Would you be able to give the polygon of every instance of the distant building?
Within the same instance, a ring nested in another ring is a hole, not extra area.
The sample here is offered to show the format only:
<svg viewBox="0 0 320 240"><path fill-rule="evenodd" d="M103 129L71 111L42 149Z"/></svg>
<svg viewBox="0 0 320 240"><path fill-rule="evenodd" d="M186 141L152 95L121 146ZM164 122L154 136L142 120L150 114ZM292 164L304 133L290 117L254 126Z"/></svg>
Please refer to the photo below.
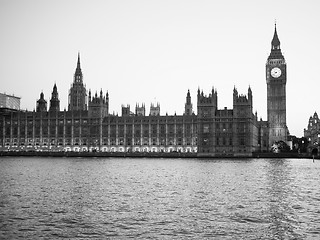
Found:
<svg viewBox="0 0 320 240"><path fill-rule="evenodd" d="M280 49L280 43L276 28L271 44L271 51L266 64L267 99L268 121L258 120L257 113L253 113L253 93L249 86L246 94L239 94L236 88L233 89L233 109L224 108L219 110L217 90L212 88L211 92L206 94L198 88L197 97L197 115L193 111L190 90L187 91L183 115L160 116L160 103L150 105L150 114L146 116L145 104L135 106L135 113L130 111L130 105L122 105L121 116L109 114L109 94L101 91L92 95L90 90L87 97L87 91L83 81L83 76L80 64L80 57L79 53L73 82L69 91L69 99L68 110L61 111L58 92L56 84L54 85L50 101L49 111L42 92L37 103L36 111L16 111L0 113L0 150L19 150L26 151L30 150L49 151L87 151L94 150L108 152L196 152L200 157L223 156L251 156L253 152L268 152L273 144L280 141L287 142L288 130L286 124L286 63ZM309 126L305 134L311 135L313 131ZM312 124L319 120L314 117Z"/></svg>
<svg viewBox="0 0 320 240"><path fill-rule="evenodd" d="M312 115L314 116L310 116L307 128L305 129L304 130L304 137L308 140L309 144L309 150L312 150L313 148L317 148L320 153L320 121L317 113L316 112Z"/></svg>
<svg viewBox="0 0 320 240"><path fill-rule="evenodd" d="M0 107L1 109L5 109L20 110L20 98L15 96L2 93L0 93Z"/></svg>

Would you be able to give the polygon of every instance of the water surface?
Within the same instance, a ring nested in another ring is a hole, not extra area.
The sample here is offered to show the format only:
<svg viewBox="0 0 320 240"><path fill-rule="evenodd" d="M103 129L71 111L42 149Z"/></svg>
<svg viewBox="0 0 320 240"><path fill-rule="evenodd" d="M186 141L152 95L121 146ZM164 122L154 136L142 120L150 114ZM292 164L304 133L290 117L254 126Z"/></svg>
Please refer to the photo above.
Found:
<svg viewBox="0 0 320 240"><path fill-rule="evenodd" d="M67 238L78 239L202 239L214 238L219 239L320 239L320 162L306 159L229 159L220 160L186 159L71 158L0 158L0 239Z"/></svg>

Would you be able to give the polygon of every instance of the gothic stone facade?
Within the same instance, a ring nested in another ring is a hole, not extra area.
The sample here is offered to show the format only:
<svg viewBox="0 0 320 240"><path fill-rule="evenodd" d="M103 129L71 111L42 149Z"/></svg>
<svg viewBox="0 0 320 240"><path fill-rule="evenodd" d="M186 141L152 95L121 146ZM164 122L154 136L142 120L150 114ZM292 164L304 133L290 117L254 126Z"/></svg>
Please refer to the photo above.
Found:
<svg viewBox="0 0 320 240"><path fill-rule="evenodd" d="M0 113L0 150L11 151L90 151L94 150L108 152L197 152L198 156L251 156L253 152L268 151L275 141L286 140L287 135L285 90L286 78L286 64L280 50L280 44L276 29L271 45L271 53L267 61L266 67L268 111L268 121L257 120L257 114L252 113L253 95L249 86L247 95L239 95L237 89L233 89L233 109L218 109L218 95L216 90L212 89L211 94L205 95L199 88L197 96L197 115L193 113L190 92L187 92L184 115L160 116L160 104L151 105L149 117L145 115L145 105L136 105L135 113L130 112L130 106L122 106L122 116L113 115L109 113L109 94L101 92L92 96L90 90L87 99L87 91L84 84L79 55L73 83L70 88L68 110L60 111L60 102L58 96L57 85L53 87L49 110L43 92L37 102L36 111L11 111L5 110Z"/></svg>
<svg viewBox="0 0 320 240"><path fill-rule="evenodd" d="M304 129L304 136L309 142L309 151L312 151L312 149L317 148L319 153L320 151L320 120L317 113L315 112L312 117L311 115L308 122L308 125L306 129Z"/></svg>

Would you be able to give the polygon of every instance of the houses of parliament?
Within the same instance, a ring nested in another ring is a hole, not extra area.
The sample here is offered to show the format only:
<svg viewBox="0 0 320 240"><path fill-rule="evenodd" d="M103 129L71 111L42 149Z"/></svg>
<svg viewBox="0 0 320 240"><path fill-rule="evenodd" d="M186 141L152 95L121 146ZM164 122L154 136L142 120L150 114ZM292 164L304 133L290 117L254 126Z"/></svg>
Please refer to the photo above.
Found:
<svg viewBox="0 0 320 240"><path fill-rule="evenodd" d="M271 51L266 63L267 105L267 121L258 120L257 113L252 113L253 95L250 86L246 94L239 94L235 87L233 91L233 109L218 109L217 89L212 89L205 91L198 89L197 96L197 114L194 113L190 92L186 93L185 109L183 115L160 115L160 105L151 105L149 115L146 115L146 105L136 105L134 113L130 111L130 106L122 106L122 112L121 116L110 114L109 109L109 97L108 92L101 92L93 94L85 88L79 55L72 85L69 91L68 110L61 110L57 85L54 84L49 104L45 99L42 92L36 103L36 111L24 111L7 108L2 108L0 115L0 150L11 151L73 151L126 152L172 152L195 153L199 156L250 156L255 152L268 152L275 141L287 141L288 130L286 123L286 63L281 51L276 26L271 44Z"/></svg>

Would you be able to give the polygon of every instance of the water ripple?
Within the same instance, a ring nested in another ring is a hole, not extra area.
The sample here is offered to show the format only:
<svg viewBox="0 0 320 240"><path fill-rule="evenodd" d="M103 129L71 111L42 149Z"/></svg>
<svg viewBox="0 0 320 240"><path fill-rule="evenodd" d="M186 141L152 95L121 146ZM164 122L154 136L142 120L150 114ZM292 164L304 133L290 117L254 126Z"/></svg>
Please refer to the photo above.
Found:
<svg viewBox="0 0 320 240"><path fill-rule="evenodd" d="M305 159L209 160L185 159L120 159L24 158L2 158L0 162L0 239L32 239L36 238L53 239L57 238L94 239L210 239L320 239L319 203L320 199L319 176L320 166Z"/></svg>

